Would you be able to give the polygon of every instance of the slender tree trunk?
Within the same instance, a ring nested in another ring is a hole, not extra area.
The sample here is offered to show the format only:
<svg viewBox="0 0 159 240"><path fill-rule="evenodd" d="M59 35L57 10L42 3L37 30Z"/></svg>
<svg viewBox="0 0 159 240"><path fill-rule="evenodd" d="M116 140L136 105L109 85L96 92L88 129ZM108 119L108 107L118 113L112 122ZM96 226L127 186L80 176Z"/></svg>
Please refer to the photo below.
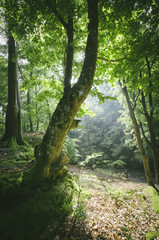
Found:
<svg viewBox="0 0 159 240"><path fill-rule="evenodd" d="M70 90L71 86L72 71L73 61L73 52L74 54L73 45L73 20L70 16L68 22L68 27L66 28L67 32L68 39L67 50L66 48L67 53L66 56L67 56L65 68L64 81L64 92L66 92Z"/></svg>
<svg viewBox="0 0 159 240"><path fill-rule="evenodd" d="M151 149L152 153L154 166L155 174L156 183L159 184L159 154L157 140L155 134L153 123L153 113L154 115L153 106L153 101L152 94L151 90L153 86L151 78L151 69L149 61L147 57L146 58L146 62L148 71L149 79L149 91L148 100L149 108L149 112L148 112L145 99L145 94L144 96L143 90L141 94L142 98L142 104L144 112L144 114L146 118L148 126L150 137L150 141L149 145ZM142 76L140 73L140 77L142 78Z"/></svg>
<svg viewBox="0 0 159 240"><path fill-rule="evenodd" d="M17 76L17 107L18 105L17 114L17 119L16 124L17 122L16 127L16 140L19 145L23 145L24 143L22 135L22 127L21 118L22 120L21 115L21 98L19 90L19 80ZM18 71L18 63L17 65L17 73Z"/></svg>
<svg viewBox="0 0 159 240"><path fill-rule="evenodd" d="M148 126L150 136L150 140L149 142L144 133L143 127L142 129L144 138L145 138L146 142L148 142L149 147L150 146L152 153L154 166L155 174L156 183L159 184L159 153L157 145L157 140L155 134L155 132L153 126L153 118L149 116L146 106L145 97L143 92L141 93L142 99L142 107L143 105L144 114L146 118Z"/></svg>
<svg viewBox="0 0 159 240"><path fill-rule="evenodd" d="M35 167L32 170L30 174L30 184L40 184L40 182L48 180L54 180L62 175L66 171L64 166L65 160L65 156L63 156L62 149L65 137L71 128L75 117L81 105L86 98L92 86L93 82L96 64L97 53L98 39L98 0L88 0L88 18L89 18L87 43L85 53L85 58L82 70L79 78L77 83L68 91L64 91L64 94L57 106L57 107L53 115L46 132L44 136L40 145L35 148L35 156L37 160ZM71 69L68 71L72 71ZM68 81L70 80L68 77Z"/></svg>
<svg viewBox="0 0 159 240"><path fill-rule="evenodd" d="M5 133L2 139L2 142L5 142L9 144L7 145L12 145L12 143L16 143L20 145L24 143L23 142L21 130L21 103L19 91L18 69L17 50L17 43L14 39L11 33L12 32L9 32L8 51L8 102L6 114L5 131Z"/></svg>
<svg viewBox="0 0 159 240"><path fill-rule="evenodd" d="M39 114L38 114L38 104L36 102L35 109L36 109L36 131L38 132L39 131ZM37 93L38 93L37 86L35 86L35 95L37 97ZM36 101L37 102L37 101Z"/></svg>
<svg viewBox="0 0 159 240"><path fill-rule="evenodd" d="M86 121L87 133L88 140L89 150L89 154L92 155L92 146L90 136L90 132L88 120L87 114L85 117Z"/></svg>
<svg viewBox="0 0 159 240"><path fill-rule="evenodd" d="M130 99L128 94L127 87L125 86L123 87L120 81L119 83L122 89L123 93L125 96L128 107L132 121L134 128L135 133L138 144L138 145L141 155L144 167L146 177L147 181L147 182L149 185L154 187L154 185L150 169L149 165L148 160L145 153L142 141L140 134L140 133L137 122L134 112L134 110L131 105Z"/></svg>
<svg viewBox="0 0 159 240"><path fill-rule="evenodd" d="M48 109L48 114L49 122L51 119L51 114L50 109L50 105L48 100L46 100L46 102Z"/></svg>
<svg viewBox="0 0 159 240"><path fill-rule="evenodd" d="M31 115L30 104L31 104L30 95L30 88L28 88L27 97L27 101L29 116L29 123L30 127L29 131L32 132L34 132L33 123Z"/></svg>

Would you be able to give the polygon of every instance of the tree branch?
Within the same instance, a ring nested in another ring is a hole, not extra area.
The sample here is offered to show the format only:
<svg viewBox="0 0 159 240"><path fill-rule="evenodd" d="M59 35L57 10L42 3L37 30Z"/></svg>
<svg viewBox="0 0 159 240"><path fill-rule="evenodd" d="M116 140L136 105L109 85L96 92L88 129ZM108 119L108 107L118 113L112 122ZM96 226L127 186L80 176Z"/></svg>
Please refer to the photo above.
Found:
<svg viewBox="0 0 159 240"><path fill-rule="evenodd" d="M20 65L18 65L18 67L22 80L25 80L26 78L24 74L22 72Z"/></svg>
<svg viewBox="0 0 159 240"><path fill-rule="evenodd" d="M148 56L145 57L148 70L149 78L149 90L150 88L149 97L149 102L150 116L151 121L152 123L153 115L153 110L152 95L151 90L153 85L151 79L151 75L152 77L151 73L151 69L149 61L147 57Z"/></svg>
<svg viewBox="0 0 159 240"><path fill-rule="evenodd" d="M145 98L143 91L142 90L141 95L142 99L141 100L144 112L144 114L146 117L149 122L150 117L148 113L146 105Z"/></svg>
<svg viewBox="0 0 159 240"><path fill-rule="evenodd" d="M151 147L151 143L146 136L144 131L143 128L142 124L143 123L139 122L140 123L140 127L144 138L147 144Z"/></svg>
<svg viewBox="0 0 159 240"><path fill-rule="evenodd" d="M138 92L134 102L133 109L135 109L137 100L138 100L140 93L141 89L138 89Z"/></svg>
<svg viewBox="0 0 159 240"><path fill-rule="evenodd" d="M58 19L64 27L67 31L68 25L64 20L60 14L57 10L52 1L50 0L46 0L47 3L49 8L53 10L54 13Z"/></svg>
<svg viewBox="0 0 159 240"><path fill-rule="evenodd" d="M67 31L68 25L61 16L59 12L58 13L57 9L52 6L53 11L54 13L62 24Z"/></svg>
<svg viewBox="0 0 159 240"><path fill-rule="evenodd" d="M88 4L88 17L89 21L88 26L88 35L86 48L85 53L85 57L84 62L80 76L77 83L72 87L74 87L78 89L78 92L80 92L81 98L86 98L91 88L93 83L96 66L97 55L98 45L98 0L87 0Z"/></svg>
<svg viewBox="0 0 159 240"><path fill-rule="evenodd" d="M64 92L67 93L68 93L71 87L72 72L73 62L73 56L74 52L73 43L73 21L72 16L69 16L68 19L67 37L68 40L66 52L67 53L66 56L66 61L64 77Z"/></svg>

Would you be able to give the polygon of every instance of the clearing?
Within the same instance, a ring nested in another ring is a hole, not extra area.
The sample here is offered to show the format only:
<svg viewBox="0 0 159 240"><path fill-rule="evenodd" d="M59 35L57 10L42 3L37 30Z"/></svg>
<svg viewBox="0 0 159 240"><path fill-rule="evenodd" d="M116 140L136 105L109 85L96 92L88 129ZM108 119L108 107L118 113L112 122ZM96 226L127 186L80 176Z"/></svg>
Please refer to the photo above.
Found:
<svg viewBox="0 0 159 240"><path fill-rule="evenodd" d="M139 239L159 239L159 215L155 213L152 207L152 203L149 197L146 193L147 185L142 178L133 177L127 178L119 172L118 174L105 170L96 170L82 169L69 165L68 168L70 172L74 175L77 182L80 197L75 200L76 201L74 213L68 217L63 225L59 230L54 240L68 239L71 240L108 239L128 239L136 240ZM82 198L82 194L87 197L87 201L85 203ZM46 237L45 233L42 238ZM51 227L47 229L51 231ZM149 231L150 233L145 236Z"/></svg>

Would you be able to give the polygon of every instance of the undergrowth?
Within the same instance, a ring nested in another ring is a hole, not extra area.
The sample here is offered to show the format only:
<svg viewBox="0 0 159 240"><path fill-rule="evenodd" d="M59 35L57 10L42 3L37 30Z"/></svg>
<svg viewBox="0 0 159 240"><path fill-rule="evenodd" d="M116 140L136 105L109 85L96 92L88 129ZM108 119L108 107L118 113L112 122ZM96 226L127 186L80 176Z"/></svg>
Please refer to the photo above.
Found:
<svg viewBox="0 0 159 240"><path fill-rule="evenodd" d="M0 160L0 215L0 239L5 240L36 240L43 239L47 240L45 233L50 225L52 226L48 239L53 239L57 229L65 217L71 213L72 209L71 203L74 189L72 177L69 173L65 174L63 177L52 183L45 183L40 187L35 189L22 185L23 174L33 166L35 160L32 146L36 144L37 141L27 136L25 138L29 140L30 146L27 144L23 146L14 146L8 150L8 148L0 149L0 153L2 157Z"/></svg>
<svg viewBox="0 0 159 240"><path fill-rule="evenodd" d="M72 179L69 173L65 175L65 176L50 186L48 185L43 186L43 189L35 189L30 195L26 195L22 196L17 192L17 194L7 196L7 200L2 198L0 202L1 217L0 222L0 233L1 239L6 240L39 240L40 235L43 233L49 224L52 224L52 231L51 233L53 237L56 231L56 230L63 220L65 216L69 214L70 210L69 206L72 199L73 189Z"/></svg>

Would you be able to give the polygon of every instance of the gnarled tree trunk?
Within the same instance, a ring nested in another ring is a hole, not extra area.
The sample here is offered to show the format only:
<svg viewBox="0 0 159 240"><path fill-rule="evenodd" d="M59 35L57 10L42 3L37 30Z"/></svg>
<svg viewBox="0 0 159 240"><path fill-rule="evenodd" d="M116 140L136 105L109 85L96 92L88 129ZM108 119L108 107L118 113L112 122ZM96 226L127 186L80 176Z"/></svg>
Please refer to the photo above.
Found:
<svg viewBox="0 0 159 240"><path fill-rule="evenodd" d="M32 170L30 175L32 184L38 184L43 181L48 180L54 180L65 172L64 161L65 163L65 157L62 153L62 147L66 136L69 131L73 125L74 119L81 105L86 98L92 86L95 72L97 54L98 36L98 0L88 0L88 18L89 18L87 43L85 53L85 57L83 67L79 78L77 82L74 86L71 86L70 83L72 72L72 65L70 69L70 65L66 62L66 66L64 82L64 94L57 106L44 136L40 145L35 148L36 165ZM72 22L69 15L68 23L61 21L67 31L68 41L68 46L74 46L70 41L71 38L73 42L72 34L73 27L69 28L69 23ZM67 48L67 60L71 65L73 61L73 56L72 47ZM56 10L55 12L58 16Z"/></svg>

